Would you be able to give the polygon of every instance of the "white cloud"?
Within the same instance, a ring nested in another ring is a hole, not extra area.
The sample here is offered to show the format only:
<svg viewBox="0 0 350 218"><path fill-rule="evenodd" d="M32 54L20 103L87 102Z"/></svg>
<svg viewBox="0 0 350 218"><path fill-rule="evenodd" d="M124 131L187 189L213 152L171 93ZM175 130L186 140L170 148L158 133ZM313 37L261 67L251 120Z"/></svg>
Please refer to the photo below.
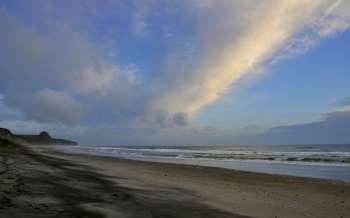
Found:
<svg viewBox="0 0 350 218"><path fill-rule="evenodd" d="M60 88L64 89L74 87L85 78L85 74L84 70L89 67L94 68L95 71L89 72L89 76L106 78L105 72L103 67L107 58L103 53L95 44L88 40L86 36L65 23L53 23L42 25L28 24L24 21L11 14L4 7L0 11L0 30L1 38L0 42L1 54L0 64L1 78L0 84L5 91L32 88L37 88L41 86Z"/></svg>
<svg viewBox="0 0 350 218"><path fill-rule="evenodd" d="M132 94L131 87L138 83L135 65L122 70L118 65L114 64L95 42L89 39L87 35L75 29L67 23L53 22L44 21L44 23L30 24L12 14L5 8L0 8L0 68L1 76L0 85L4 100L9 106L24 113L27 118L39 121L71 124L80 121L80 110L78 105L83 104L84 111L90 116L99 117L98 108L111 107L110 111L119 111L113 107L120 107L123 111L127 111L123 105L128 97ZM109 119L114 121L118 118L112 117Z"/></svg>
<svg viewBox="0 0 350 218"><path fill-rule="evenodd" d="M147 19L150 14L150 10L153 6L154 1L152 0L144 0L138 1L138 0L134 2L133 6L135 9L132 18L132 30L134 34L141 37L147 35L149 30L148 31L149 24L147 20Z"/></svg>
<svg viewBox="0 0 350 218"><path fill-rule="evenodd" d="M324 38L345 30L349 27L350 21L349 7L350 1L316 1L310 0L296 1L292 0L286 1L275 1L271 0L260 4L256 1L207 1L203 3L193 2L198 4L198 10L203 10L203 20L199 28L198 40L202 42L200 50L204 51L194 67L178 72L170 71L175 85L171 85L156 102L155 107L161 110L165 108L171 113L181 112L191 114L221 97L234 83L243 77L257 71L267 65L284 57L304 52ZM185 81L178 84L178 80Z"/></svg>

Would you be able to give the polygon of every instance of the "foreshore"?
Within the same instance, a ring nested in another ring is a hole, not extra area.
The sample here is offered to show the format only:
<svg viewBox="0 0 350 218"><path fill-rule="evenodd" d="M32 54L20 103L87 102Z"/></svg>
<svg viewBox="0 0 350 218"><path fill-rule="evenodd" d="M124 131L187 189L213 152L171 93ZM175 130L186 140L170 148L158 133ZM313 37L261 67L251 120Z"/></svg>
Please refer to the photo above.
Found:
<svg viewBox="0 0 350 218"><path fill-rule="evenodd" d="M350 213L350 183L295 177L243 172L216 168L148 162L96 156L63 154L58 152L48 151L20 146L0 147L0 218L31 217L127 217L207 217L267 217L312 217L323 218L348 217Z"/></svg>

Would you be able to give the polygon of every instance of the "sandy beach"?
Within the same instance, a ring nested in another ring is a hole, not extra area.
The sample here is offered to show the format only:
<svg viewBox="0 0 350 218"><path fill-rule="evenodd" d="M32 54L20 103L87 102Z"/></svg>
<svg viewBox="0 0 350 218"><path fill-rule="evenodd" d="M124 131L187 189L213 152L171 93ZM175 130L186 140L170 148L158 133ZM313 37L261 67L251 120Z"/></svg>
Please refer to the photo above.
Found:
<svg viewBox="0 0 350 218"><path fill-rule="evenodd" d="M350 0L89 0L0 0L0 218L350 218Z"/></svg>
<svg viewBox="0 0 350 218"><path fill-rule="evenodd" d="M96 156L78 155L71 155L37 149L33 150L19 146L10 148L2 146L0 154L0 218L15 217L264 217L326 217L348 217L350 213L350 184L342 182L252 173L214 168L183 165L156 163Z"/></svg>

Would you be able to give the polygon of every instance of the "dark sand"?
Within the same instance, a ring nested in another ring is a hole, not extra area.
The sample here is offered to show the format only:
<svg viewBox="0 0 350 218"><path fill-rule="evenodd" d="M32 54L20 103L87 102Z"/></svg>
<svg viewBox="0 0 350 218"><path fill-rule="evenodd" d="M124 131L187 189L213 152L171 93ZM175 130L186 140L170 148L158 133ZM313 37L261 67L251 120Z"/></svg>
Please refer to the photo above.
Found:
<svg viewBox="0 0 350 218"><path fill-rule="evenodd" d="M314 217L321 218L350 217L350 184L339 182L283 176L278 176L243 172L213 168L147 162L81 155L71 155L55 153L35 152L29 149L18 146L14 148L0 147L0 218L15 217L87 217L152 217L156 218L165 217L201 217L205 218L216 217Z"/></svg>

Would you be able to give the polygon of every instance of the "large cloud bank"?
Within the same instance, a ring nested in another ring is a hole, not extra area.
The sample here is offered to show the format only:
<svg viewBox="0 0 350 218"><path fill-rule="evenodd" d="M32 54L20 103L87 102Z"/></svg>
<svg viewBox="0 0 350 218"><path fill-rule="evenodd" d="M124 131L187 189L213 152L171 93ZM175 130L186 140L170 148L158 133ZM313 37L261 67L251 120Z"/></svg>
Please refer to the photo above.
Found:
<svg viewBox="0 0 350 218"><path fill-rule="evenodd" d="M266 143L283 144L287 142L297 144L312 144L316 143L323 144L332 144L336 143L341 144L345 144L349 143L350 139L350 108L349 106L330 112L323 115L323 119L320 121L309 123L285 126L281 126L270 129L269 131L257 137L254 141L258 141L261 143Z"/></svg>

